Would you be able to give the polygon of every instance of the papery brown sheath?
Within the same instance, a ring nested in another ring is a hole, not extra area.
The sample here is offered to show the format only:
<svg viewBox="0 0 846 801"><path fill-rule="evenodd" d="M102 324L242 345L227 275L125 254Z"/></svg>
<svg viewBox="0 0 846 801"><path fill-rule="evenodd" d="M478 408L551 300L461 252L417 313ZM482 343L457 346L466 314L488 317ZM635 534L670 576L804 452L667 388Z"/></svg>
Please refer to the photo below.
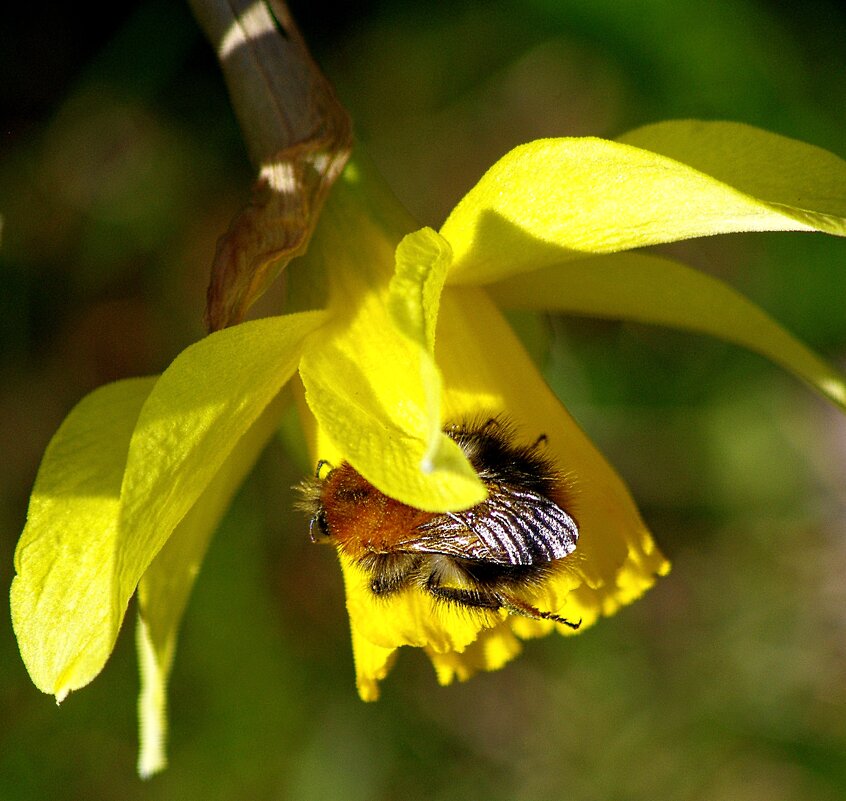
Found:
<svg viewBox="0 0 846 801"><path fill-rule="evenodd" d="M207 292L205 319L209 332L241 322L251 305L268 289L292 258L305 252L328 191L346 163L352 148L351 122L330 84L313 60L284 3L235 0L213 5L190 0L194 13L215 46L251 159L260 172L250 202L234 219L218 243Z"/></svg>

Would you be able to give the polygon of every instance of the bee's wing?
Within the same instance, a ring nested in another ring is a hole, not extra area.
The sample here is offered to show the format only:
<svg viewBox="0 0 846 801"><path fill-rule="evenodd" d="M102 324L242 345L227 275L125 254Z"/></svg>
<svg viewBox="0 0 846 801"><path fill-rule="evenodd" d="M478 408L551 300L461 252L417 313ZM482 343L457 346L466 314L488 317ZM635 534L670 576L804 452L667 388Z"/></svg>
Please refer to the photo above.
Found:
<svg viewBox="0 0 846 801"><path fill-rule="evenodd" d="M438 553L468 559L482 560L507 565L532 565L563 558L575 550L579 534L575 520L553 501L531 490L501 485L488 484L488 499L466 511L438 515L416 529L414 538L400 545L401 549L421 553Z"/></svg>

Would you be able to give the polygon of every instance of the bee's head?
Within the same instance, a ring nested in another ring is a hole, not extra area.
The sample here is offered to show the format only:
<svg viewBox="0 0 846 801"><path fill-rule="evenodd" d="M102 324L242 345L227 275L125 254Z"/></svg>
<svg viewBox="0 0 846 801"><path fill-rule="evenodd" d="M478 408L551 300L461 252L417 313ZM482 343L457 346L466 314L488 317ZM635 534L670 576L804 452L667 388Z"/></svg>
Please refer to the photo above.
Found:
<svg viewBox="0 0 846 801"><path fill-rule="evenodd" d="M356 541L359 529L356 523L360 518L362 511L367 509L370 496L379 493L347 463L343 461L337 468L322 459L317 466L314 477L301 482L296 488L301 494L297 507L309 515L309 533L311 541L315 543L331 542L342 546L351 538Z"/></svg>

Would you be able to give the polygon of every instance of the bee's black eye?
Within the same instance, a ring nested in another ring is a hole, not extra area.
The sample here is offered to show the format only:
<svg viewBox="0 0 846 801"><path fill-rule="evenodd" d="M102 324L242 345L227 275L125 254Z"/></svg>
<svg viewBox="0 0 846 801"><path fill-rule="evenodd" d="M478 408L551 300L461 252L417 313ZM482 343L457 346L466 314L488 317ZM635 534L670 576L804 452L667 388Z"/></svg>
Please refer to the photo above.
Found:
<svg viewBox="0 0 846 801"><path fill-rule="evenodd" d="M310 520L309 528L309 532L312 542L317 542L330 536L329 526L326 518L324 509L320 509Z"/></svg>
<svg viewBox="0 0 846 801"><path fill-rule="evenodd" d="M329 537L329 526L325 514L325 510L321 509L318 513L316 517L318 526L322 534Z"/></svg>

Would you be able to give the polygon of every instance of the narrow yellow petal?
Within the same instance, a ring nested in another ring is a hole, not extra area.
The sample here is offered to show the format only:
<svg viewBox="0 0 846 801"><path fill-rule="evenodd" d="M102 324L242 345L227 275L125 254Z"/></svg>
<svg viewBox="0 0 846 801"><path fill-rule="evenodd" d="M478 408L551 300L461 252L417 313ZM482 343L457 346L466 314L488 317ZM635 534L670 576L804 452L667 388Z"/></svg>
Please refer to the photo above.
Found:
<svg viewBox="0 0 846 801"><path fill-rule="evenodd" d="M32 494L27 523L15 553L16 574L11 591L12 618L22 657L36 687L61 699L70 691L83 686L98 674L111 652L119 623L111 614L111 599L116 578L119 494L130 438L143 404L155 385L155 377L122 381L99 388L85 398L70 412L45 451Z"/></svg>
<svg viewBox="0 0 846 801"><path fill-rule="evenodd" d="M18 575L13 587L13 614L21 651L37 687L60 698L89 682L102 668L113 647L129 599L154 556L221 467L237 443L294 371L303 340L325 317L316 313L251 322L213 335L182 353L161 378L122 382L102 388L84 399L65 421L47 451L33 493L28 523L15 556Z"/></svg>
<svg viewBox="0 0 846 801"><path fill-rule="evenodd" d="M741 231L816 230L842 235L846 232L846 162L824 151L775 136L744 136L736 152L730 136L706 136L697 154L715 148L710 160L693 159L694 166L631 144L588 138L539 140L514 149L493 166L454 209L440 231L455 251L449 283L486 283L590 254L609 253L694 237ZM697 163L709 168L722 164L716 176L699 170ZM759 150L748 169L746 157L756 145ZM650 143L659 137L645 134L634 140ZM695 139L700 130L691 127L688 139ZM810 170L811 180L803 178L803 164ZM788 160L788 168L781 170L779 160ZM769 165L768 179L762 174L765 163ZM679 147L682 159L688 151Z"/></svg>
<svg viewBox="0 0 846 801"><path fill-rule="evenodd" d="M728 285L715 278L667 258L639 253L622 253L565 263L501 281L489 287L490 295L502 306L617 318L681 328L707 334L747 347L797 375L842 408L846 408L846 380L757 306Z"/></svg>
<svg viewBox="0 0 846 801"><path fill-rule="evenodd" d="M166 749L168 725L167 704L167 681L173 658L173 647L164 650L152 643L149 628L139 615L136 628L136 648L138 656L141 685L138 702L139 734L140 745L137 768L140 777L146 779L165 769L167 765Z"/></svg>
<svg viewBox="0 0 846 801"><path fill-rule="evenodd" d="M388 303L391 316L397 328L426 354L433 355L436 325L441 293L452 256L451 249L446 241L430 228L424 228L406 236L397 247L395 271L390 283Z"/></svg>
<svg viewBox="0 0 846 801"><path fill-rule="evenodd" d="M251 428L240 439L229 457L179 524L143 575L138 586L139 618L136 638L141 672L141 690L138 704L140 724L139 774L146 779L166 767L167 717L167 686L179 628L189 596L212 535L235 493L278 425L286 398L281 393L271 402Z"/></svg>
<svg viewBox="0 0 846 801"><path fill-rule="evenodd" d="M424 391L427 448L421 464L424 475L440 469L450 469L450 462L459 458L449 439L442 434L440 407L441 384L439 372L434 360L434 343L440 296L452 255L448 243L431 229L425 228L407 235L400 243L396 252L396 269L389 286L388 297L388 310L395 327L413 348ZM415 365L409 363L408 368L413 370Z"/></svg>

